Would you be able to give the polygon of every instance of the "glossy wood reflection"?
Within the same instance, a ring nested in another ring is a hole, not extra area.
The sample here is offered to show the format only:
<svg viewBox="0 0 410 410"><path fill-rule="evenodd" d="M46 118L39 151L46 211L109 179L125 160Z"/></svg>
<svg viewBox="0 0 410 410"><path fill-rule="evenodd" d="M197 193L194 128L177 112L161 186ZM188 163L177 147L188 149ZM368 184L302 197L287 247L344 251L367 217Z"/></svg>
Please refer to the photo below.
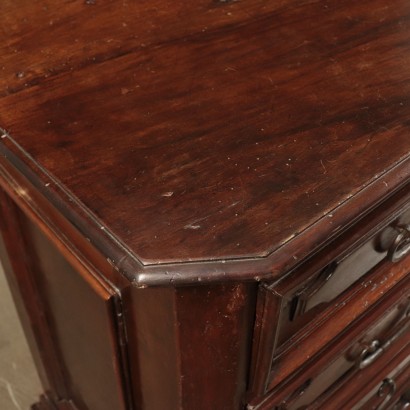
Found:
<svg viewBox="0 0 410 410"><path fill-rule="evenodd" d="M118 5L112 2L89 5L69 1L61 10L46 2L34 18L25 0L7 4L15 35L34 36L35 42L10 46L4 54L15 75L5 76L2 83L12 91L0 99L0 126L51 175L50 191L61 182L92 214L94 218L145 263L171 262L266 256L318 221L335 233L346 221L336 209L344 206L377 175L381 175L408 157L410 30L408 23L410 8L406 2L320 2L289 2L213 4L193 3L185 7L197 18L180 20L182 5L177 4L171 11L162 2L145 8L143 4ZM45 41L44 24L33 30L36 19L58 30L45 55L38 50L40 40ZM96 38L98 27L107 27L110 38ZM379 185L380 197L393 188L386 176L386 185ZM28 70L16 62L21 56L30 60ZM34 75L33 83L18 76L22 72ZM44 77L50 63L59 73ZM76 35L57 33L72 27ZM61 66L64 59L78 62ZM52 60L44 56L52 51ZM90 27L83 27L93 17Z"/></svg>
<svg viewBox="0 0 410 410"><path fill-rule="evenodd" d="M0 255L7 269L21 317L41 375L44 393L32 410L259 410L312 408L392 406L407 401L409 368L410 226L410 3L405 0L203 0L187 1L44 0L2 0L0 6Z"/></svg>

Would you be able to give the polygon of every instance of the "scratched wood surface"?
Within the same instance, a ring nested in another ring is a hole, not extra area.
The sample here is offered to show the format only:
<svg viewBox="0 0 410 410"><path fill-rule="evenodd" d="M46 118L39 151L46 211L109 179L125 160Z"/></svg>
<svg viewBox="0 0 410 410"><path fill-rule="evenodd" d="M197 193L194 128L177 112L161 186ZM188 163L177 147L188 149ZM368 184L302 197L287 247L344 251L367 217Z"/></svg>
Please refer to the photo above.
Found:
<svg viewBox="0 0 410 410"><path fill-rule="evenodd" d="M338 211L378 177L381 183L377 194L380 199L394 189L384 178L389 171L409 158L410 78L410 3L405 0L316 0L246 1L228 2L205 0L192 2L64 1L5 0L1 2L2 27L0 31L0 125L7 133L2 142L25 160L43 167L38 171L51 193L63 188L72 195L73 208L80 203L113 244L121 243L144 264L255 257L265 257L322 220L335 221L334 232L341 227ZM409 180L408 162L399 182ZM306 241L306 253L313 245Z"/></svg>

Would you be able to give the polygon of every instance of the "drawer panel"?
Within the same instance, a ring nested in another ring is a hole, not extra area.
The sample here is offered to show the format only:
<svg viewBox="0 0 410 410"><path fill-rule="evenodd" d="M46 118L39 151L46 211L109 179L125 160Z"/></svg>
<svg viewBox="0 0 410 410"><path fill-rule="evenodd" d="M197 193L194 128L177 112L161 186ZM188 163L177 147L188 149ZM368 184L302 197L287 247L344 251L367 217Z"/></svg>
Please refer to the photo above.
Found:
<svg viewBox="0 0 410 410"><path fill-rule="evenodd" d="M252 396L260 395L272 388L300 366L355 319L369 308L410 271L409 257L410 251L410 194L408 190L398 193L388 202L371 212L356 225L300 267L275 283L261 285L259 290L257 312L253 344L250 391ZM318 331L329 318L339 323L339 327L331 326L317 339ZM303 350L301 346L298 353L293 348L309 338L312 342Z"/></svg>
<svg viewBox="0 0 410 410"><path fill-rule="evenodd" d="M265 362L261 361L258 375L262 384L261 392L252 391L251 396L256 397L271 389L295 372L328 344L340 336L341 332L349 328L357 320L381 301L385 295L392 291L399 282L404 280L410 271L410 256L398 263L383 263L368 273L358 285L347 291L337 299L332 307L322 311L306 331L298 333L286 350L282 349L279 353L272 354L273 342L269 339L273 334L270 320L266 320L265 325L260 334L266 338L261 338L259 347L260 359L265 358ZM279 300L266 289L266 301L263 318L268 319L275 310L275 303Z"/></svg>
<svg viewBox="0 0 410 410"><path fill-rule="evenodd" d="M407 376L406 374L407 382L405 388L400 394L398 398L394 401L393 410L406 410L410 409L410 370L409 368Z"/></svg>
<svg viewBox="0 0 410 410"><path fill-rule="evenodd" d="M367 371L353 374L337 387L334 391L329 391L305 408L311 409L332 408L348 408L354 410L364 409L369 410L373 409L378 410L393 409L397 410L405 408L406 402L410 406L410 347L409 340L403 338L402 342L406 343L406 347L402 350L403 343L396 343L394 347L395 356L390 358L386 363L382 362Z"/></svg>
<svg viewBox="0 0 410 410"><path fill-rule="evenodd" d="M304 394L287 408L291 409L299 409L309 405L319 396L329 390L338 385L343 377L348 377L350 373L355 373L370 366L380 357L384 354L388 355L393 352L388 351L395 342L402 337L406 339L403 343L409 343L407 335L410 329L410 319L408 315L404 317L404 312L410 312L410 299L408 299L388 314L373 328L368 330L361 340L357 341L354 345L349 348L324 370L317 378L313 379L311 383Z"/></svg>
<svg viewBox="0 0 410 410"><path fill-rule="evenodd" d="M329 305L348 288L353 285L368 272L374 268L377 264L386 259L396 262L410 252L410 210L401 215L394 221L373 234L354 250L338 257L317 272L298 288L285 291L277 332L277 348L281 347L298 331L315 319L318 313ZM271 287L283 294L287 284L279 284Z"/></svg>
<svg viewBox="0 0 410 410"><path fill-rule="evenodd" d="M352 406L352 410L367 409L382 410L392 408L396 410L404 410L405 407L410 408L410 349L406 349L408 350L397 359L393 364L397 363L397 368L390 372L385 371L383 380L379 382L365 398L358 403ZM402 369L403 365L406 368Z"/></svg>
<svg viewBox="0 0 410 410"><path fill-rule="evenodd" d="M382 363L389 363L395 355L410 344L410 278L406 278L396 286L378 303L369 310L364 317L360 317L335 340L309 359L304 365L300 367L262 398L250 402L249 409L299 409L311 405L338 388L355 375L371 372ZM297 353L297 349L293 353Z"/></svg>

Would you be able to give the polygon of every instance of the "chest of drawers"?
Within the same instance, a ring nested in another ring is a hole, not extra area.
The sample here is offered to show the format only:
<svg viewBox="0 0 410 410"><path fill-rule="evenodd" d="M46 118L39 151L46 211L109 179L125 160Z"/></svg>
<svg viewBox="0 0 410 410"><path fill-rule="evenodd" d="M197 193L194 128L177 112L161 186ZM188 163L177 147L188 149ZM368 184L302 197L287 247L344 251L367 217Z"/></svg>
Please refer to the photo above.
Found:
<svg viewBox="0 0 410 410"><path fill-rule="evenodd" d="M17 0L1 2L2 30L0 37L0 256L45 390L34 410L146 410L403 409L409 407L410 387L410 98L410 5L405 0L323 1L318 0L154 2Z"/></svg>

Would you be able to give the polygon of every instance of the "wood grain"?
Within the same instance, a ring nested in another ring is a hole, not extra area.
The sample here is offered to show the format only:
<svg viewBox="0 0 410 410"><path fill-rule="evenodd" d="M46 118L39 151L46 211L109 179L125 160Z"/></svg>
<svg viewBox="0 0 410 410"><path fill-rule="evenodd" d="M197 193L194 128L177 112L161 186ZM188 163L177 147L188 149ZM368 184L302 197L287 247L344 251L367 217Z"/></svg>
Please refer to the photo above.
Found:
<svg viewBox="0 0 410 410"><path fill-rule="evenodd" d="M409 5L404 0L393 3L385 1L311 1L214 3L202 1L187 5L176 4L171 8L163 2L137 3L96 2L92 4L68 1L58 8L50 1L33 3L20 0L1 5L9 30L3 30L2 61L5 73L0 82L0 126L9 132L2 142L2 153L8 149L32 167L46 186L46 194L68 192L72 201L65 201L76 213L85 208L90 224L106 233L108 242L125 248L130 256L145 265L265 257L285 247L300 260L311 250L291 239L326 226L313 240L319 245L344 227L348 219L341 210L349 206L349 218L358 217L368 203L365 195L357 205L353 200L379 176L376 195L381 199L409 179L409 136ZM401 176L391 181L388 171L401 164Z"/></svg>
<svg viewBox="0 0 410 410"><path fill-rule="evenodd" d="M408 303L410 281L408 277L387 292L384 298L366 311L361 317L357 318L347 326L337 319L329 321L328 326L340 326L338 336L331 342L326 344L320 352L308 357L304 363L286 379L267 393L262 401L260 397L248 404L248 409L271 409L285 399L293 397L291 401L296 400L298 395L294 393L308 380L324 373L325 369L339 357L345 356L348 349L365 334L369 333L371 328L376 328L379 321L395 308L395 304ZM382 381L383 377L379 378L377 370L379 365L388 363L400 350L392 343L380 360L376 361L367 367L371 377L366 377L367 382L378 380ZM409 346L410 338L409 332L404 332L396 342L403 347ZM322 333L319 329L312 338L312 344L317 344L316 335L327 335L327 329L322 328ZM335 387L344 384L343 377L335 383ZM306 353L306 343L300 346L300 352ZM349 392L354 393L352 387ZM361 380L359 375L356 380ZM295 351L295 356L299 355Z"/></svg>
<svg viewBox="0 0 410 410"><path fill-rule="evenodd" d="M199 0L191 2L88 0L2 0L0 8L0 182L6 252L12 264L11 277L20 293L19 307L26 307L29 340L42 364L45 394L32 409L106 408L111 409L241 409L258 405L267 408L298 393L307 373L314 377L400 299L408 296L408 260L396 266L386 262L345 291L336 301L290 339L272 364L278 320L283 309L283 292L298 289L327 261L347 254L383 222L390 223L407 207L410 193L410 4L404 0L325 0ZM374 209L381 219L370 220ZM258 287L264 294L256 302Z"/></svg>

